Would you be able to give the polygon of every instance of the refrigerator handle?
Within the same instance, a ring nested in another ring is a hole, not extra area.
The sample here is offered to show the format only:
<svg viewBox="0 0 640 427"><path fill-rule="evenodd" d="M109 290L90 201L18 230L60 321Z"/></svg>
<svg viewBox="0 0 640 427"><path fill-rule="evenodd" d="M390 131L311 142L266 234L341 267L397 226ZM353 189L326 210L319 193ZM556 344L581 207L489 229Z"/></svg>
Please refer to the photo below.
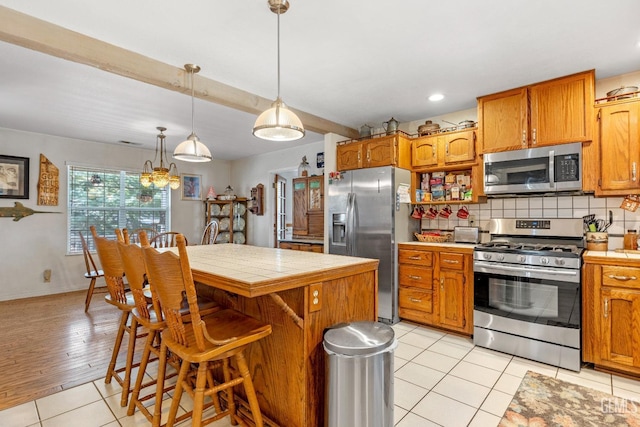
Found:
<svg viewBox="0 0 640 427"><path fill-rule="evenodd" d="M349 256L356 256L357 248L356 236L357 236L356 230L358 226L358 210L357 197L356 193L352 193L351 202L351 214L349 226L350 234L349 238L350 244L350 249Z"/></svg>
<svg viewBox="0 0 640 427"><path fill-rule="evenodd" d="M348 193L347 200L346 212L345 231L345 237L346 255L351 255L351 231L352 225L351 227L352 207L352 199L353 193Z"/></svg>

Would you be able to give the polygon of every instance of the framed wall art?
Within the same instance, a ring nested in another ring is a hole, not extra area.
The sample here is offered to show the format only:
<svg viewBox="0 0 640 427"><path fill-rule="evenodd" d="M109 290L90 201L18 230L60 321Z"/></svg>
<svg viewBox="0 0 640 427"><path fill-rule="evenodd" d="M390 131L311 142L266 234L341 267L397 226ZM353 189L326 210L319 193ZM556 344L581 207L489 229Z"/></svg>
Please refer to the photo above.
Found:
<svg viewBox="0 0 640 427"><path fill-rule="evenodd" d="M201 200L201 175L181 174L181 178L182 200Z"/></svg>
<svg viewBox="0 0 640 427"><path fill-rule="evenodd" d="M15 199L29 199L29 158L3 155L0 155L0 198Z"/></svg>

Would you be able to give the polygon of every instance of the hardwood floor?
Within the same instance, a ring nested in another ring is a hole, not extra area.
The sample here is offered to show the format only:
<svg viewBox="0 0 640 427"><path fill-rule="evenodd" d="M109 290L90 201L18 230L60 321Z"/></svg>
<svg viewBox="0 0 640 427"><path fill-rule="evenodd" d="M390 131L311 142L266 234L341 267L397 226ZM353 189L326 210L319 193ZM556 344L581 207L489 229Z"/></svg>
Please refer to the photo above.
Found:
<svg viewBox="0 0 640 427"><path fill-rule="evenodd" d="M88 314L84 312L84 299L87 291L79 291L55 295L0 302L0 379L0 410L13 406L104 377L110 359L120 314L116 308L104 302L105 289L96 288ZM118 358L125 360L126 346L124 342ZM136 347L141 352L144 343L139 340Z"/></svg>

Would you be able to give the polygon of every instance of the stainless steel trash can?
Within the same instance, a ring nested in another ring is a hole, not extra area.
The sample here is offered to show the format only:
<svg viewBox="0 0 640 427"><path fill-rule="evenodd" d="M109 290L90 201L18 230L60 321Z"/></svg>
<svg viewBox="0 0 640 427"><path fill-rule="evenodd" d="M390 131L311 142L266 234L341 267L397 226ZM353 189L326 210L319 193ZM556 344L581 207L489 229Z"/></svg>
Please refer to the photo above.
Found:
<svg viewBox="0 0 640 427"><path fill-rule="evenodd" d="M336 325L325 332L323 345L326 353L326 371L325 426L332 427L393 427L393 422L394 394L393 395L394 367L393 352L397 345L394 330L384 323L363 321Z"/></svg>

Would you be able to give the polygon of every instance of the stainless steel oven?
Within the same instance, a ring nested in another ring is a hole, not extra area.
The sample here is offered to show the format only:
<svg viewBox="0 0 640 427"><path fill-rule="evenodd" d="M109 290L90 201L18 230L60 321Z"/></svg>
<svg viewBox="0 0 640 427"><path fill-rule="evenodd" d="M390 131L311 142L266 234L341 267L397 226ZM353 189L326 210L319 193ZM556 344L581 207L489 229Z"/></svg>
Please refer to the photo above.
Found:
<svg viewBox="0 0 640 427"><path fill-rule="evenodd" d="M573 370L579 371L581 360L581 254L583 249L582 220L569 219L522 220L512 219L493 219L490 224L491 241L476 248L474 252L474 344Z"/></svg>

